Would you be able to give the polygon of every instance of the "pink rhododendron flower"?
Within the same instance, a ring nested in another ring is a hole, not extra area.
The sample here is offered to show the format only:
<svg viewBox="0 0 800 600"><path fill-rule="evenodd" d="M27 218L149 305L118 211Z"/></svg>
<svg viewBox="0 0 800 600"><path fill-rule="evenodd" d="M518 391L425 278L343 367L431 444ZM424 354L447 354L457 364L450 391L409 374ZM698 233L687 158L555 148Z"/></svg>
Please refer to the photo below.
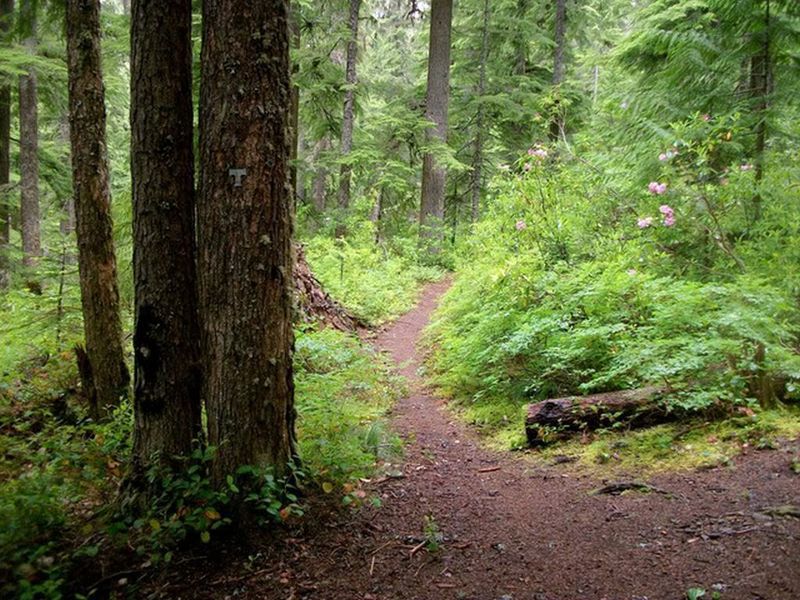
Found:
<svg viewBox="0 0 800 600"><path fill-rule="evenodd" d="M663 205L658 209L664 217L663 224L668 227L674 226L676 221L675 222L674 210L668 205Z"/></svg>
<svg viewBox="0 0 800 600"><path fill-rule="evenodd" d="M527 172L531 170L532 168L532 167L531 163L527 163L523 165L523 170Z"/></svg>
<svg viewBox="0 0 800 600"><path fill-rule="evenodd" d="M743 171L748 171L752 169L753 167L753 165L748 163L740 165L740 170Z"/></svg>
<svg viewBox="0 0 800 600"><path fill-rule="evenodd" d="M636 269L628 269L627 272L628 275L632 277L636 276L638 272L637 271Z"/></svg>
<svg viewBox="0 0 800 600"><path fill-rule="evenodd" d="M648 189L652 194L657 195L661 195L665 193L667 189L667 183L661 183L654 181L648 185Z"/></svg>
<svg viewBox="0 0 800 600"><path fill-rule="evenodd" d="M711 115L709 114L705 114L703 115L702 116L702 120L707 122L711 120Z"/></svg>
<svg viewBox="0 0 800 600"><path fill-rule="evenodd" d="M519 231L525 230L527 227L527 223L523 220L518 220L515 225L516 230Z"/></svg>
<svg viewBox="0 0 800 600"><path fill-rule="evenodd" d="M653 222L653 218L651 217L646 217L642 218L639 218L637 222L637 226L641 229L645 229L651 226Z"/></svg>
<svg viewBox="0 0 800 600"><path fill-rule="evenodd" d="M669 157L668 157L667 153L661 153L658 158L660 161L664 161L668 160Z"/></svg>
<svg viewBox="0 0 800 600"><path fill-rule="evenodd" d="M548 155L547 151L539 145L535 146L536 147L529 148L527 152L529 156L534 157L540 160L544 160Z"/></svg>

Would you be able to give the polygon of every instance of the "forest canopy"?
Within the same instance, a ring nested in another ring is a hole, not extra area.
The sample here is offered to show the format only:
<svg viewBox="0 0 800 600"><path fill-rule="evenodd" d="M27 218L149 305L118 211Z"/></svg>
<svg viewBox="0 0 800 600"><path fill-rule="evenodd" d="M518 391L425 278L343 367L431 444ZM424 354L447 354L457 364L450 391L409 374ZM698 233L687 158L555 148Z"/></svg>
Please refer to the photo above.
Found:
<svg viewBox="0 0 800 600"><path fill-rule="evenodd" d="M356 511L383 502L368 482L396 478L404 446L388 415L408 386L370 342L372 333L414 308L425 284L452 281L424 336L426 382L497 452L565 442L578 433L602 444L620 431L673 422L692 430L712 422L765 444L800 431L800 4L794 0L430 0L271 0L255 3L245 0L0 0L0 454L0 595L55 598L109 593L108 574L132 559L157 570L188 546L212 544L243 527L276 528L324 514L308 509L319 496ZM568 397L571 404L634 390L654 390L646 424L612 411L601 419L530 425L531 406Z"/></svg>

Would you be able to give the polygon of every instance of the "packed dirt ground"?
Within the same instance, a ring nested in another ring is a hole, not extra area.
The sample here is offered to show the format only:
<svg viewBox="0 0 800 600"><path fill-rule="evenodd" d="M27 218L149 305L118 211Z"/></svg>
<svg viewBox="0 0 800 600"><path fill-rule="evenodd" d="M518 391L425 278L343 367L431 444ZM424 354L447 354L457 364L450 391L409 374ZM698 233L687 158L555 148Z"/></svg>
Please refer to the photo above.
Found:
<svg viewBox="0 0 800 600"><path fill-rule="evenodd" d="M791 457L800 447L797 441L785 441L778 450L753 451L734 460L733 465L714 469L661 475L648 478L649 492L591 493L609 482L566 466L533 462L523 453L498 454L482 448L476 436L447 412L444 401L428 391L418 375L421 358L415 345L447 283L428 285L415 309L379 334L375 343L392 358L409 381L411 393L393 409L392 426L407 442L404 462L397 473L371 481L367 488L382 500L382 506L349 511L312 508L318 514L276 537L255 537L244 544L228 544L216 554L187 561L150 586L150 595L167 598L318 599L399 600L403 599L546 600L595 599L679 600L692 588L707 589L706 598L717 592L722 600L790 600L800 598L800 477L790 469Z"/></svg>

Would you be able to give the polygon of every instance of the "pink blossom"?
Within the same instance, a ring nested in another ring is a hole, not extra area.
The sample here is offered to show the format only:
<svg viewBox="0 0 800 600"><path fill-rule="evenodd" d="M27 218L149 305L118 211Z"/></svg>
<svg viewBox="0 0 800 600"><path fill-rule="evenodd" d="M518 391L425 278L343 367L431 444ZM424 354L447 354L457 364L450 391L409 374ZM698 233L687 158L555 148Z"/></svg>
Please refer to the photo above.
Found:
<svg viewBox="0 0 800 600"><path fill-rule="evenodd" d="M667 190L667 183L661 183L654 181L648 185L648 189L652 194L656 195L660 195L664 194Z"/></svg>
<svg viewBox="0 0 800 600"><path fill-rule="evenodd" d="M740 165L740 170L743 171L748 171L752 169L754 165L747 163Z"/></svg>
<svg viewBox="0 0 800 600"><path fill-rule="evenodd" d="M637 270L632 268L627 270L627 274L632 277L636 276L637 274Z"/></svg>
<svg viewBox="0 0 800 600"><path fill-rule="evenodd" d="M637 219L637 225L640 229L644 229L648 228L652 225L653 221L653 217L646 217L642 218Z"/></svg>
<svg viewBox="0 0 800 600"><path fill-rule="evenodd" d="M532 167L531 163L525 163L523 166L523 170L527 172L531 170L532 168Z"/></svg>
<svg viewBox="0 0 800 600"><path fill-rule="evenodd" d="M536 147L529 148L527 152L529 156L535 157L540 160L544 160L548 155L547 151L539 145L535 146Z"/></svg>
<svg viewBox="0 0 800 600"><path fill-rule="evenodd" d="M667 153L660 153L658 157L659 161L665 161L669 158Z"/></svg>
<svg viewBox="0 0 800 600"><path fill-rule="evenodd" d="M515 225L516 230L519 231L525 230L527 227L527 223L523 220L518 220Z"/></svg>
<svg viewBox="0 0 800 600"><path fill-rule="evenodd" d="M711 115L709 114L703 114L702 116L702 120L707 122L711 120Z"/></svg>
<svg viewBox="0 0 800 600"><path fill-rule="evenodd" d="M664 217L663 224L668 227L674 226L676 221L675 222L674 210L668 205L663 205L658 209Z"/></svg>

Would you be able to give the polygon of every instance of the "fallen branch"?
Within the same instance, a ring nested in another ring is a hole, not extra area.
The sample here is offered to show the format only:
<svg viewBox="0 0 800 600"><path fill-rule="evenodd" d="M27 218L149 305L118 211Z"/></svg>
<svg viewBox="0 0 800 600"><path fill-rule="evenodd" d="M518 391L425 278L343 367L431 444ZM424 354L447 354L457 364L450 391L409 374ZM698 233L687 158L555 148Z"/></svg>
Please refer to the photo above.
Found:
<svg viewBox="0 0 800 600"><path fill-rule="evenodd" d="M664 494L669 494L669 492L663 490L642 482L632 481L623 481L619 482L615 482L594 490L589 495L601 495L603 494L618 495L626 491L637 491L645 493L650 493L652 492Z"/></svg>

